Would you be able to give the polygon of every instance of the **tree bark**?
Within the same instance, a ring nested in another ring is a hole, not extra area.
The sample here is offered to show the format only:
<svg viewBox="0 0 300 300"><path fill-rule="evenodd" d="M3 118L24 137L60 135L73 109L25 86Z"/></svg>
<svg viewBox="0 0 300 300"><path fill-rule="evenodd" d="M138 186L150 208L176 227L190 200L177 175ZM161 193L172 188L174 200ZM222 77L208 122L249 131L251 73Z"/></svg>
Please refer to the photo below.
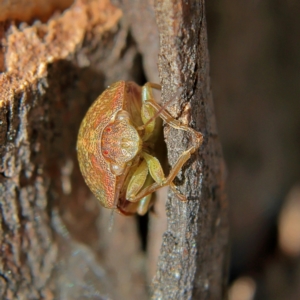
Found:
<svg viewBox="0 0 300 300"><path fill-rule="evenodd" d="M151 1L117 1L122 11L105 0L77 1L61 14L54 15L45 23L36 22L31 25L23 23L17 26L11 22L1 23L2 46L0 84L0 252L0 299L121 299L147 299L147 293L144 266L146 256L142 253L135 219L116 216L113 232L108 232L110 213L99 207L97 202L87 189L79 172L75 146L79 125L88 107L107 85L120 79L140 81L144 73L150 81L159 81L156 65L159 50L158 70L161 81L163 102L167 101L182 88L180 97L166 107L173 116L204 134L204 143L182 170L177 182L181 192L187 196L188 202L182 203L171 195L167 203L168 228L164 234L157 270L155 269L161 231L152 232L154 222L164 224L164 218L151 220L148 245L157 245L148 252L150 257L148 265L156 275L151 288L152 299L220 299L224 296L227 273L226 265L227 243L227 206L224 194L224 170L221 150L215 123L210 87L204 4L193 1L174 3L170 1L157 1L154 8ZM189 145L190 137L183 132L164 127L170 165Z"/></svg>
<svg viewBox="0 0 300 300"><path fill-rule="evenodd" d="M138 55L136 46L128 41L128 27L119 25L123 12L106 1L78 1L63 13L54 15L46 23L36 22L31 25L23 23L16 27L13 22L1 23L3 58L2 73L0 77L0 152L0 217L1 221L0 299L103 299L108 295L116 299L145 299L145 291L142 272L141 252L135 220L131 218L127 219L116 216L114 231L108 235L108 221L104 211L100 212L98 203L90 194L79 172L75 146L79 125L88 107L104 89L107 85L120 79L136 80L140 73L139 65L134 65ZM130 288L133 279L138 285L134 290ZM122 247L122 256L118 251Z"/></svg>
<svg viewBox="0 0 300 300"><path fill-rule="evenodd" d="M209 59L207 45L206 25L204 1L181 1L177 3L170 1L157 1L155 6L160 36L159 70L162 86L162 98L164 102L169 100L182 87L180 98L167 109L177 118L188 121L190 125L204 134L204 142L200 149L187 164L182 171L179 182L180 190L188 199L188 203L182 203L171 194L167 203L168 228L164 235L156 276L154 282L153 299L221 299L225 297L227 277L227 240L228 236L227 213L227 204L224 192L224 166L220 144L216 127L209 77ZM189 139L186 133L170 129L166 127L165 131L170 165L174 164L179 153L187 149Z"/></svg>

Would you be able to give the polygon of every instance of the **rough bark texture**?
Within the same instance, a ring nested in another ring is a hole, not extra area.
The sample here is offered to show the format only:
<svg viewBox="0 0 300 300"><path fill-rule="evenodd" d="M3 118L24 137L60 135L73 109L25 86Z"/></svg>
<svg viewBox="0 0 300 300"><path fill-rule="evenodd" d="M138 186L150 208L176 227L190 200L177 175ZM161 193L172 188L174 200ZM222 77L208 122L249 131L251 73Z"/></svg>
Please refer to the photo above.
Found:
<svg viewBox="0 0 300 300"><path fill-rule="evenodd" d="M122 79L136 81L141 84L145 73L149 80L158 82L157 59L160 38L160 57L158 67L163 88L162 97L165 102L182 86L182 94L167 107L174 117L202 132L205 139L200 151L194 154L180 175L177 184L190 201L182 203L176 198L169 198L167 205L168 228L164 235L156 275L151 287L153 299L222 299L226 277L227 207L223 192L223 163L215 124L210 86L204 5L195 1L173 3L169 1L156 1L155 10L152 1L116 1L122 11L107 0L79 0L61 14L57 13L44 23L36 22L31 25L24 23L17 25L11 22L1 23L2 53L0 57L0 179L0 299L147 299L145 256L142 252L135 219L116 216L112 233L108 232L110 213L100 208L97 202L87 189L79 172L75 146L79 125L88 107L109 83ZM162 210L157 207L149 228L148 275L154 274L163 226L153 226L166 223ZM165 130L170 164L174 164L178 155L189 146L189 136L166 126Z"/></svg>
<svg viewBox="0 0 300 300"><path fill-rule="evenodd" d="M170 197L167 204L168 228L163 237L163 242L154 284L153 299L220 299L224 296L226 279L227 215L227 206L224 194L224 170L221 149L216 128L209 78L209 61L207 43L204 2L192 1L183 1L175 3L171 1L157 1L155 5L160 36L160 46L159 67L161 82L163 87L162 94L163 101L170 99L182 86L182 92L178 100L167 109L175 116L187 122L197 130L204 134L204 142L199 152L195 154L182 171L178 184L182 193L187 195L188 203L182 203L174 196ZM168 149L170 165L174 164L178 155L188 147L189 139L185 133L176 131L166 127L165 133Z"/></svg>
<svg viewBox="0 0 300 300"><path fill-rule="evenodd" d="M114 230L111 234L107 233L109 215L100 214L98 204L87 189L79 172L75 146L79 125L87 108L109 83L120 79L135 80L141 72L135 62L139 58L136 46L128 40L128 30L126 26L118 26L123 13L107 1L78 1L62 14L58 14L45 23L36 22L32 27L24 23L17 27L12 24L2 24L2 37L5 62L0 79L0 105L1 109L0 138L1 150L0 177L1 228L0 299L101 299L106 295L119 299L142 299L146 296L141 272L141 252L134 219L116 217ZM131 288L132 281L137 283L136 289ZM116 250L122 248L122 256Z"/></svg>

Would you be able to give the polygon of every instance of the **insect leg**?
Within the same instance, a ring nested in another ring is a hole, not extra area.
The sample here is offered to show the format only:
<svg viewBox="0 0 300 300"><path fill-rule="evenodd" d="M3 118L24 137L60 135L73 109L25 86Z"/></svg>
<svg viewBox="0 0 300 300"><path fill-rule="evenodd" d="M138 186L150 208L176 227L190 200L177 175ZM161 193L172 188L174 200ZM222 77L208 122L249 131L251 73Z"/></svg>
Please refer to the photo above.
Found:
<svg viewBox="0 0 300 300"><path fill-rule="evenodd" d="M126 200L133 202L139 201L142 197L136 197L136 195L142 193L140 191L146 181L145 187L143 190L148 188L153 182L153 180L160 186L164 186L166 180L164 172L158 159L155 157L143 151L141 154L144 159L145 159L137 169L134 173L129 183L128 188L126 194ZM146 179L149 171L151 177ZM146 197L149 194L145 194Z"/></svg>
<svg viewBox="0 0 300 300"><path fill-rule="evenodd" d="M137 213L142 216L146 214L149 209L149 208L152 204L151 198L152 200L152 194L150 194L146 196L140 200L137 208Z"/></svg>
<svg viewBox="0 0 300 300"><path fill-rule="evenodd" d="M192 134L193 140L193 147L189 150L191 154L195 152L201 145L203 141L203 136L202 134L187 126L182 124L177 120L171 116L169 112L168 112L158 104L155 100L151 99L146 101L146 104L150 104L156 111L160 111L159 115L165 122L171 126L176 129L187 131Z"/></svg>
<svg viewBox="0 0 300 300"><path fill-rule="evenodd" d="M144 159L134 172L128 184L126 194L126 199L130 201L130 199L134 198L135 196L141 189L145 183L148 173L148 168L147 164L145 160Z"/></svg>
<svg viewBox="0 0 300 300"><path fill-rule="evenodd" d="M150 174L154 181L161 185L163 185L166 179L161 165L158 159L155 157L145 152L142 152L141 154L144 158L148 166L148 167Z"/></svg>
<svg viewBox="0 0 300 300"><path fill-rule="evenodd" d="M151 83L147 82L142 88L141 96L142 104L141 114L142 120L144 125L138 127L138 130L145 130L144 136L143 139L145 142L151 136L155 129L155 120L158 116L156 110L152 106L145 102L149 99L153 99L154 98L152 88L156 89L161 90L161 86L159 84Z"/></svg>
<svg viewBox="0 0 300 300"><path fill-rule="evenodd" d="M192 136L193 140L193 144L188 150L184 151L178 159L176 163L163 183L154 182L153 184L143 189L137 194L136 198L131 201L137 201L142 198L149 194L154 192L163 186L170 185L172 189L178 196L182 201L186 201L185 197L179 194L173 182L173 181L183 166L190 157L192 153L194 153L201 145L203 141L203 136L202 134L187 126L182 124L177 120L173 118L170 114L157 103L152 99L145 101L145 103L150 105L154 108L156 112L159 112L159 116L169 125L176 129L183 130L189 132Z"/></svg>
<svg viewBox="0 0 300 300"><path fill-rule="evenodd" d="M170 185L172 189L176 194L180 200L185 201L186 201L186 198L177 191L176 189L174 190L175 185L174 187L173 181L179 172L182 167L190 157L191 155L191 148L183 152L183 153L178 159L174 166L165 180L160 184L156 182L152 183L151 185L144 188L134 197L136 198L131 199L132 202L136 202L140 200L146 196L152 193L153 193L162 187Z"/></svg>
<svg viewBox="0 0 300 300"><path fill-rule="evenodd" d="M153 203L153 201L152 194L149 194L144 197L138 200L138 202L131 202L131 205L128 206L127 209L131 206L134 208L134 212L136 211L138 214L142 216L146 214L149 209L149 208ZM145 182L144 186L150 186L153 182L153 178L148 174L147 178ZM127 200L131 201L130 199ZM147 166L146 167L147 169ZM148 173L148 170L147 171Z"/></svg>

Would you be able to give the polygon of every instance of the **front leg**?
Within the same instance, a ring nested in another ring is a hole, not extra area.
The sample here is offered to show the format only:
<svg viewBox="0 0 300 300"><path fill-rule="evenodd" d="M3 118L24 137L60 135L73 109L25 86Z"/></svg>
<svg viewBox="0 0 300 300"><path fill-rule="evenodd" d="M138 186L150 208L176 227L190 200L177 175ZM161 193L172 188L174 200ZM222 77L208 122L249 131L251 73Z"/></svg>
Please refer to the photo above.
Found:
<svg viewBox="0 0 300 300"><path fill-rule="evenodd" d="M154 157L147 153L141 152L143 157L147 163L150 174L154 181L151 185L146 184L139 192L135 197L130 197L129 201L133 202L137 202L161 188L161 187L170 185L172 189L181 201L185 202L186 200L185 196L178 192L173 182L173 181L183 165L190 157L189 149L182 154L172 170L171 170L169 174L166 179L160 163L157 158Z"/></svg>
<svg viewBox="0 0 300 300"><path fill-rule="evenodd" d="M157 177L163 178L161 181L157 180L153 177L155 182L149 186L146 187L139 192L133 201L137 201L141 199L147 195L152 193L156 191L163 186L170 185L172 189L178 196L181 201L186 201L186 198L178 192L173 182L175 178L180 171L182 167L190 157L201 145L203 141L203 136L202 134L187 126L182 124L174 118L162 107L153 99L151 87L155 88L154 84L147 84L142 88L144 88L143 97L143 105L147 107L151 106L153 110L152 109L153 120L157 116L164 120L167 124L176 129L187 131L191 134L193 140L192 142L192 146L181 154L176 163L166 178L159 176ZM149 170L151 174L150 165L148 163ZM151 117L148 121L150 123L151 121ZM144 126L146 127L147 123L146 122Z"/></svg>
<svg viewBox="0 0 300 300"><path fill-rule="evenodd" d="M142 88L142 94L141 98L142 102L141 114L142 120L144 125L139 127L138 129L140 130L144 130L144 132L143 141L147 141L155 132L156 119L158 115L157 114L156 109L151 106L147 101L154 98L152 88L160 90L161 86L157 84L147 82Z"/></svg>
<svg viewBox="0 0 300 300"><path fill-rule="evenodd" d="M131 201L131 199L134 199L136 195L137 195L144 185L146 181L146 179L148 175L148 166L145 160L143 160L133 173L131 178L128 184L126 192L126 199L129 201Z"/></svg>

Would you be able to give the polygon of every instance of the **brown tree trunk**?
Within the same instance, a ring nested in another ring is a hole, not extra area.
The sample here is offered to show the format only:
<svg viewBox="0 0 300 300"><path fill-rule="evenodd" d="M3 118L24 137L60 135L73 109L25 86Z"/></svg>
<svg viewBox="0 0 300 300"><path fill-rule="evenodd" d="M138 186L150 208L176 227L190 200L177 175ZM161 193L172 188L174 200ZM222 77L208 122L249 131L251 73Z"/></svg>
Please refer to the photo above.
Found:
<svg viewBox="0 0 300 300"><path fill-rule="evenodd" d="M162 87L162 99L164 103L182 87L180 98L167 107L171 114L204 134L204 143L183 169L177 181L180 191L188 197L188 203L182 203L170 194L167 204L168 228L164 234L156 272L155 267L161 233L154 230L154 223L164 222L164 218L156 218L161 213L156 205L156 214L150 221L149 236L148 269L156 273L151 289L152 299L220 299L224 296L227 273L226 263L227 245L227 207L224 195L224 170L220 145L216 129L210 87L204 4L197 1L180 2L176 4L171 1L156 1L155 6L145 1L119 1L115 7L107 0L78 1L62 13L56 13L44 23L36 22L30 25L8 21L1 24L2 45L0 84L0 286L1 299L118 299L148 299L147 282L144 269L145 259L134 218L116 216L113 232L108 232L110 213L101 208L85 186L79 171L76 155L76 141L79 125L88 107L109 83L122 79L141 82L144 72L150 81L158 81L157 56L159 51L158 69ZM189 135L165 126L165 135L171 166L175 163L177 156L189 146Z"/></svg>
<svg viewBox="0 0 300 300"><path fill-rule="evenodd" d="M209 77L209 60L207 46L206 23L204 1L184 1L177 3L170 1L157 1L156 6L157 19L160 35L160 44L159 67L161 82L163 87L162 96L164 102L175 94L179 86L183 87L180 100L167 109L177 118L187 120L191 126L204 134L204 142L199 152L194 155L180 176L181 186L180 191L189 198L187 203L182 203L172 196L167 203L168 228L163 237L163 242L154 284L154 299L221 299L224 295L227 277L226 259L227 247L227 205L224 195L224 168L221 149L216 128ZM167 128L165 134L168 147L169 159L171 165L175 163L179 153L185 150L188 144L188 138L184 132L176 132Z"/></svg>

